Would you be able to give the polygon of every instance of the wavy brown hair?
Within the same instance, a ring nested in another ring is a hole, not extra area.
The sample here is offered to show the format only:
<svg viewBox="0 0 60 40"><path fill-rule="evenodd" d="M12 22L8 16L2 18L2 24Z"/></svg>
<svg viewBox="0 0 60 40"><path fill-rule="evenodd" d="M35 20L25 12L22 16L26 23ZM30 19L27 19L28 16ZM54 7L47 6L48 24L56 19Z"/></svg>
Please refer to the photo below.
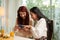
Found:
<svg viewBox="0 0 60 40"><path fill-rule="evenodd" d="M23 25L29 25L29 13L26 7L25 6L21 6L21 8L20 6L17 12L17 23ZM20 16L19 12L26 12L26 18L24 19ZM23 22L23 20L24 20L24 21Z"/></svg>

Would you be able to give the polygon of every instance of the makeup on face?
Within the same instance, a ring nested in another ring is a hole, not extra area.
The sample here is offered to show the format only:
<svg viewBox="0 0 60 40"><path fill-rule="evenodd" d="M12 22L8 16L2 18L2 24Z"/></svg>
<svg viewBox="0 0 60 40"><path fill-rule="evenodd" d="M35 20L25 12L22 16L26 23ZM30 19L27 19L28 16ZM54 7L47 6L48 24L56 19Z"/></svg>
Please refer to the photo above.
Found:
<svg viewBox="0 0 60 40"><path fill-rule="evenodd" d="M37 15L35 13L31 12L30 11L31 17L34 19L32 20L37 20Z"/></svg>
<svg viewBox="0 0 60 40"><path fill-rule="evenodd" d="M20 15L24 20L26 16L26 12L19 12Z"/></svg>

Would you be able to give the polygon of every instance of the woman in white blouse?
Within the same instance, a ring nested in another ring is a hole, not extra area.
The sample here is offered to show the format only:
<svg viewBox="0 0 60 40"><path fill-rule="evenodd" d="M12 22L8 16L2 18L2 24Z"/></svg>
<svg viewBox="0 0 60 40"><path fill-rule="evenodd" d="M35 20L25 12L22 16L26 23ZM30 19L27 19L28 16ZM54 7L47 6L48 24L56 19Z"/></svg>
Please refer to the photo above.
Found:
<svg viewBox="0 0 60 40"><path fill-rule="evenodd" d="M47 37L47 22L49 19L43 15L39 9L40 8L34 7L30 9L30 12L31 16L36 23L33 23L36 25L32 26L27 26L25 27L30 27L32 29L30 29L33 35L33 39L34 38L37 40L48 40L46 39Z"/></svg>

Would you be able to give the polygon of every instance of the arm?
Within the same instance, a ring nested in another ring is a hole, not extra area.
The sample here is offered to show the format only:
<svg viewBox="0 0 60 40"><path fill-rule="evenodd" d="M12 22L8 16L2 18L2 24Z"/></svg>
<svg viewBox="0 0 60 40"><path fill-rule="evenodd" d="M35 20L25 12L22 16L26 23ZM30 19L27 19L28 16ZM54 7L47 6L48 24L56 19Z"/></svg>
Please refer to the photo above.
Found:
<svg viewBox="0 0 60 40"><path fill-rule="evenodd" d="M46 23L45 18L44 20L43 18L39 20L35 27L31 27L31 32L33 33L33 37L36 38L41 38L43 36L47 36L47 32Z"/></svg>
<svg viewBox="0 0 60 40"><path fill-rule="evenodd" d="M29 23L29 25L32 25L32 20L30 20Z"/></svg>
<svg viewBox="0 0 60 40"><path fill-rule="evenodd" d="M15 28L14 26L14 30L15 32L18 28L19 30L19 26L17 21L16 19Z"/></svg>

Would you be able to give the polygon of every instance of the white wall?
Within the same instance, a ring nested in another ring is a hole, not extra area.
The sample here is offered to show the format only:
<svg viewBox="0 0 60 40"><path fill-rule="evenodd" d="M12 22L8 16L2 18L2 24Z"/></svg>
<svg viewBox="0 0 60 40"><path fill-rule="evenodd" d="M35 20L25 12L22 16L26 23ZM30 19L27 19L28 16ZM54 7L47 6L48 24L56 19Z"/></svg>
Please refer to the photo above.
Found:
<svg viewBox="0 0 60 40"><path fill-rule="evenodd" d="M17 15L17 10L20 5L21 7L21 0L2 0L2 2L1 7L2 5L5 9L5 14L4 19L5 17L4 21L5 19L4 25L5 26L3 26L5 31L9 33L11 30L15 25L15 23Z"/></svg>
<svg viewBox="0 0 60 40"><path fill-rule="evenodd" d="M16 19L17 15L17 11L18 7L22 4L20 4L20 0L9 0L8 9L8 14L7 12L8 16L8 23L7 21L8 25L7 26L9 27L8 30L11 31L11 29L15 26ZM10 30L9 30L9 29L10 29Z"/></svg>

